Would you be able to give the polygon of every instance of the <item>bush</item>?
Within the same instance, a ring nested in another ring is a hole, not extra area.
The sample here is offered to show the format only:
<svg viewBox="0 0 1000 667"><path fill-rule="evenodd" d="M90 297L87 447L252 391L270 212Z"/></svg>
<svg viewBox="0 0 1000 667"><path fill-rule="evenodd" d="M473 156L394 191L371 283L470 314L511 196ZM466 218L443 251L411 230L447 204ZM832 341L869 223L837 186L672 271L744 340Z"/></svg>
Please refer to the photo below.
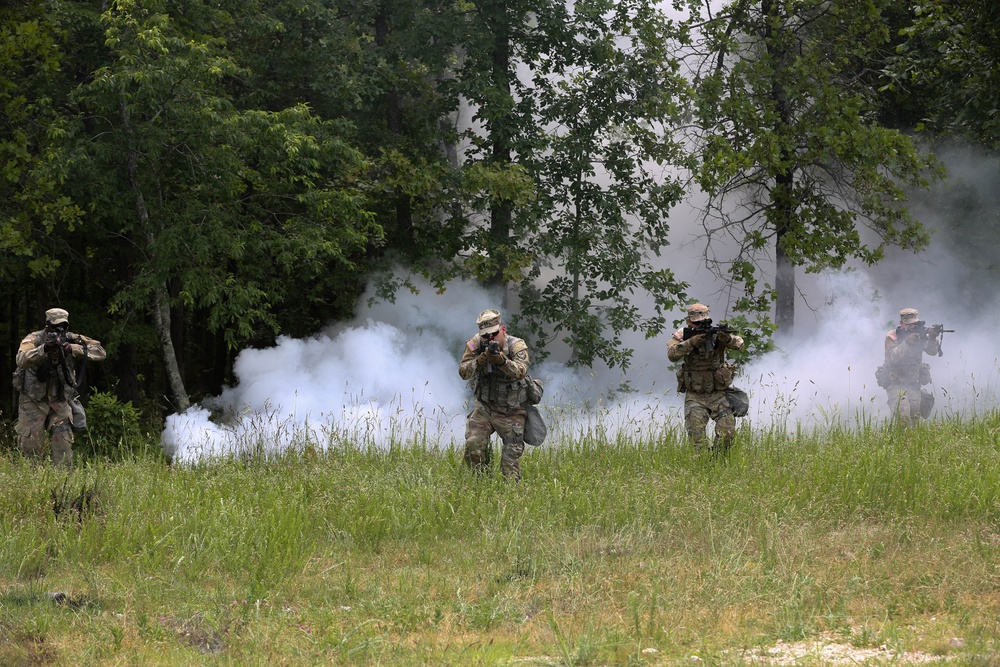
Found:
<svg viewBox="0 0 1000 667"><path fill-rule="evenodd" d="M151 437L144 433L140 425L142 416L140 411L129 402L123 403L111 394L94 390L85 402L88 429L77 437L78 452L84 456L97 456L115 459L126 458L145 451L150 448Z"/></svg>

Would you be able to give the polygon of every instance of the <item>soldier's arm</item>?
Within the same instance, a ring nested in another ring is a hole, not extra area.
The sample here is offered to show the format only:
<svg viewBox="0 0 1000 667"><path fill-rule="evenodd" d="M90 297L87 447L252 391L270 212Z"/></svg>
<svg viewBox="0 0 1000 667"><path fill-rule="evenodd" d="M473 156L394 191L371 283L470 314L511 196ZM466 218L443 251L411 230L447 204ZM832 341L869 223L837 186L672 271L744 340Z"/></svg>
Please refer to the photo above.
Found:
<svg viewBox="0 0 1000 667"><path fill-rule="evenodd" d="M80 357L84 356L84 349L86 350L86 355L87 359L95 361L104 361L107 355L105 350L99 341L82 335L77 335L75 339L77 342L71 343L70 347L74 357ZM87 345L85 349L83 342Z"/></svg>
<svg viewBox="0 0 1000 667"><path fill-rule="evenodd" d="M730 333L730 339L726 345L727 349L741 350L744 344L744 339L740 336L734 333Z"/></svg>
<svg viewBox="0 0 1000 667"><path fill-rule="evenodd" d="M463 355L458 368L460 377L464 380L469 380L476 374L478 367L477 363L478 351L478 337L469 340L465 346Z"/></svg>
<svg viewBox="0 0 1000 667"><path fill-rule="evenodd" d="M685 341L683 341L675 335L672 335L667 342L667 352L668 360L673 361L679 361L689 354L691 350L691 345Z"/></svg>
<svg viewBox="0 0 1000 667"><path fill-rule="evenodd" d="M35 366L40 363L45 357L44 345L40 344L36 345L34 338L30 333L21 342L18 350L16 354L16 364L18 368L30 368Z"/></svg>
<svg viewBox="0 0 1000 667"><path fill-rule="evenodd" d="M513 380L519 380L524 378L528 374L529 358L528 349L526 344L523 340L516 343L511 350L511 356L507 358L506 364L499 366L500 371L507 377Z"/></svg>

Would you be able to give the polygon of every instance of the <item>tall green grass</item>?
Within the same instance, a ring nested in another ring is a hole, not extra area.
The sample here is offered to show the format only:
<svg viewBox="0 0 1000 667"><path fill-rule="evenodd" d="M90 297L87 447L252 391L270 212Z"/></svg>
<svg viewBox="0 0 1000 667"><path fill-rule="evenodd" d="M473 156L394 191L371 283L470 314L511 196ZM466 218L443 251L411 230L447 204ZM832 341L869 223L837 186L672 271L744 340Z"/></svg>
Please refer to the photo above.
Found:
<svg viewBox="0 0 1000 667"><path fill-rule="evenodd" d="M289 451L170 467L153 454L119 462L93 457L70 473L26 462L10 452L0 457L0 664L394 664L619 664L742 663L753 647L831 635L856 645L916 650L967 664L993 664L1000 603L1000 417L996 413L970 421L946 421L904 431L881 425L790 434L745 430L727 458L696 457L672 429L635 438L592 436L527 451L522 484L471 476L455 450L402 442L387 449L340 447L323 451L305 442Z"/></svg>

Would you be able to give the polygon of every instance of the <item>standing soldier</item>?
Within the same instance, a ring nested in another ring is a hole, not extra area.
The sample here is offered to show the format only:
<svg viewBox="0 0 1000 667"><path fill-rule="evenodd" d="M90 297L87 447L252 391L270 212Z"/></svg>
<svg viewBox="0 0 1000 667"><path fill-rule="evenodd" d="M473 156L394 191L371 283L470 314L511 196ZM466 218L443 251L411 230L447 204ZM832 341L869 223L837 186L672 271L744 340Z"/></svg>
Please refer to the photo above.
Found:
<svg viewBox="0 0 1000 667"><path fill-rule="evenodd" d="M943 330L939 327L926 328L925 323L919 319L919 312L913 308L905 308L900 311L899 326L887 333L884 343L885 355L885 365L889 374L887 392L888 404L898 422L904 426L915 425L925 414L929 414L933 403L933 395L929 393L924 397L920 387L931 383L930 366L922 361L922 354L941 355L939 336ZM922 411L922 400L929 403Z"/></svg>
<svg viewBox="0 0 1000 667"><path fill-rule="evenodd" d="M712 327L708 306L696 302L687 308L686 328L679 329L669 339L667 345L668 359L673 362L682 361L682 366L678 373L678 391L686 394L684 408L685 425L688 437L698 453L703 448L707 424L710 419L715 421L716 427L714 443L708 447L714 453L724 453L731 445L736 433L736 419L725 390L731 386L735 368L725 361L726 349L742 349L744 341L739 335Z"/></svg>
<svg viewBox="0 0 1000 667"><path fill-rule="evenodd" d="M502 324L498 310L490 309L482 312L477 318L478 334L467 341L459 367L459 375L466 380L472 380L475 398L474 408L467 418L464 458L467 465L480 474L489 471L491 453L490 436L495 431L502 440L501 470L504 476L519 481L521 477L519 460L524 450L524 432L526 411L523 405L527 400L527 377L529 362L528 348L523 340L507 334L506 326Z"/></svg>
<svg viewBox="0 0 1000 667"><path fill-rule="evenodd" d="M99 341L68 331L68 311L58 308L47 310L45 328L27 335L21 342L16 355L15 389L19 392L19 408L17 428L19 450L24 454L33 457L40 457L44 449L46 429L51 437L51 459L54 463L72 467L74 435L72 430L73 410L71 403L78 396L75 363L76 358L104 361L106 353Z"/></svg>

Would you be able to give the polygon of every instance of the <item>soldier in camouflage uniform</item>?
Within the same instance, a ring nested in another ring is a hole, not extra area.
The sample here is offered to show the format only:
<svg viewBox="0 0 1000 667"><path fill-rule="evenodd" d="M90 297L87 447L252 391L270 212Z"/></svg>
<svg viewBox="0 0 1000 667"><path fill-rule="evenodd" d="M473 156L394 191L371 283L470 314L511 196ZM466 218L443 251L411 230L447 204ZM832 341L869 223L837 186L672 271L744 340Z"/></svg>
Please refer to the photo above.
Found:
<svg viewBox="0 0 1000 667"><path fill-rule="evenodd" d="M523 405L527 400L528 348L523 340L509 335L498 311L490 308L477 317L478 333L466 342L458 373L463 379L472 381L475 398L474 408L467 418L464 458L467 465L480 474L489 471L491 450L490 435L496 431L502 441L501 471L505 477L520 481L521 475L519 460L524 450L524 431L526 412ZM495 342L496 353L490 350L490 342Z"/></svg>
<svg viewBox="0 0 1000 667"><path fill-rule="evenodd" d="M925 400L922 395L921 386L931 384L930 366L922 362L922 354L939 355L940 349L939 330L925 329L916 309L906 307L900 311L900 325L887 333L884 341L885 363L889 373L889 385L886 389L888 404L899 424L906 426L915 425L922 418L921 401L926 400L933 401L933 395L928 394Z"/></svg>
<svg viewBox="0 0 1000 667"><path fill-rule="evenodd" d="M744 343L739 335L721 331L715 333L713 353L709 354L706 347L706 334L698 333L684 340L684 328L675 332L667 342L667 358L673 362L682 361L683 365L678 372L678 390L685 393L684 417L687 436L699 453L703 448L708 420L715 420L715 438L709 449L714 453L723 453L730 447L736 432L736 418L729 403L725 389L731 386L735 368L725 361L726 349L741 349ZM686 322L688 328L698 328L700 323L710 322L708 306L698 303L688 306Z"/></svg>
<svg viewBox="0 0 1000 667"><path fill-rule="evenodd" d="M46 311L46 328L26 335L21 342L16 355L15 389L19 392L19 410L17 426L19 451L28 456L39 458L44 450L46 429L50 435L51 462L71 467L73 455L72 407L70 402L77 397L75 360L83 358L99 362L106 358L106 353L99 341L68 331L68 312L57 307Z"/></svg>

